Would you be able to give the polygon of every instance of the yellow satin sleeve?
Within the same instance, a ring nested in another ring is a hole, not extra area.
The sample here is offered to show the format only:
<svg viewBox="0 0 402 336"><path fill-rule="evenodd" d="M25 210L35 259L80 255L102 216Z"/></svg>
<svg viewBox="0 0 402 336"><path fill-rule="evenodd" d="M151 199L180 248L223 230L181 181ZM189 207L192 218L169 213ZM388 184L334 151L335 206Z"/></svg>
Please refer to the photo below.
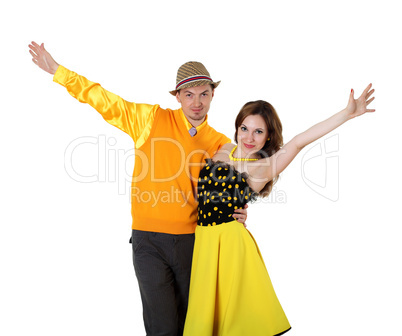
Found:
<svg viewBox="0 0 402 336"><path fill-rule="evenodd" d="M53 77L53 81L65 87L70 94L79 101L88 104L97 110L107 122L125 132L134 140L136 149L140 147L146 140L150 132L155 116L155 114L160 105L137 104L129 102L114 94L104 89L100 84L90 81L84 77L60 65Z"/></svg>

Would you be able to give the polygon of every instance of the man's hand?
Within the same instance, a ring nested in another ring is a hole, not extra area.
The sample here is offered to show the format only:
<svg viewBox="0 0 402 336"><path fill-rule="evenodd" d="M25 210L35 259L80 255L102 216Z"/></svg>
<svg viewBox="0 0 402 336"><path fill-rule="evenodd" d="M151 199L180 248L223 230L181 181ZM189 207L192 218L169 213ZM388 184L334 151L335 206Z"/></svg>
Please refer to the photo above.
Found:
<svg viewBox="0 0 402 336"><path fill-rule="evenodd" d="M232 217L236 219L238 222L243 223L246 228L247 225L245 224L247 217L247 212L248 204L246 204L244 208L245 209L236 209L235 212Z"/></svg>
<svg viewBox="0 0 402 336"><path fill-rule="evenodd" d="M30 45L29 46L30 50L29 51L32 56L32 61L42 69L47 72L53 75L54 75L59 65L59 64L55 62L51 55L46 51L44 47L44 43L43 43L39 46L37 43L32 41Z"/></svg>

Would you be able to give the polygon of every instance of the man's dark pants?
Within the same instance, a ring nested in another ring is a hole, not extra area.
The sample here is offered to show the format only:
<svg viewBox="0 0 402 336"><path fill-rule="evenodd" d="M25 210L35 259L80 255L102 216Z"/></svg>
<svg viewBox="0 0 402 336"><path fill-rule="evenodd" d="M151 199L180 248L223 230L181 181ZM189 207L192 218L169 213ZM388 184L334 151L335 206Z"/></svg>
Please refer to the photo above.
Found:
<svg viewBox="0 0 402 336"><path fill-rule="evenodd" d="M132 235L133 261L136 275L138 280L143 306L143 317L147 336L181 336L183 332L185 318L187 309L192 257L194 242L194 234L187 234L179 235L133 230Z"/></svg>

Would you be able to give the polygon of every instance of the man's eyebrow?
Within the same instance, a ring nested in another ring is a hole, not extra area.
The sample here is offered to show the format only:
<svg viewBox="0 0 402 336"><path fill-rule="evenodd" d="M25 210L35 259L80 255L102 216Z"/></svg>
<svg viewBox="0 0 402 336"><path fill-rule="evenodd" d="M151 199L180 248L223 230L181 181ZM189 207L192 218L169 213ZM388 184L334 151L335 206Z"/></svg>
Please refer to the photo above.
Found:
<svg viewBox="0 0 402 336"><path fill-rule="evenodd" d="M185 91L183 92L188 93L194 94L194 92L189 90L190 89L184 89ZM207 88L205 91L201 92L201 94L207 93L210 92Z"/></svg>

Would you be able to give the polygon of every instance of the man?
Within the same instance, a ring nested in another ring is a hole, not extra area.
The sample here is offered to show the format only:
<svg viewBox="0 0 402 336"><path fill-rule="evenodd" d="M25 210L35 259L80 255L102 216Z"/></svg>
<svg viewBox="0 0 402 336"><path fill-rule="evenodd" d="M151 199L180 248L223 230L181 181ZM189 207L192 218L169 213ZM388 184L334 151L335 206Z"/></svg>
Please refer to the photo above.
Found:
<svg viewBox="0 0 402 336"><path fill-rule="evenodd" d="M199 172L206 158L211 157L224 144L231 141L225 136L217 132L207 124L207 114L216 88L220 82L214 82L205 67L200 62L188 62L180 67L177 74L176 87L171 93L181 105L179 110L163 109L158 105L137 104L126 101L116 95L105 90L99 84L94 83L56 63L43 46L33 42L29 45L34 64L54 76L54 81L64 86L71 95L81 102L87 103L96 109L106 121L122 130L131 136L135 144L135 163L132 186L132 232L133 260L142 300L144 321L147 335L152 336L160 335L175 336L182 334L187 307L194 234L197 218L197 203L195 193ZM244 223L247 211L239 209L233 217Z"/></svg>

